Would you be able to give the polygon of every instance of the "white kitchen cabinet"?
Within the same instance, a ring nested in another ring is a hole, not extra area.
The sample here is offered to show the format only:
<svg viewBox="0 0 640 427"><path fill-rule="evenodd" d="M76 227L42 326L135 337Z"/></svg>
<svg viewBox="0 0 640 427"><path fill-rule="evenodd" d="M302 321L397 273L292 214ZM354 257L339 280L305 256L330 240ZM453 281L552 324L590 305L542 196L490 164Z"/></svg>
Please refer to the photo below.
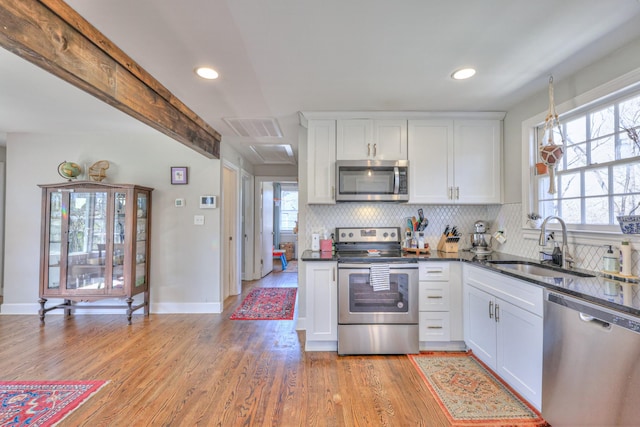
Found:
<svg viewBox="0 0 640 427"><path fill-rule="evenodd" d="M533 285L476 267L464 265L464 337L467 345L474 354L539 410L541 406L543 335L543 289Z"/></svg>
<svg viewBox="0 0 640 427"><path fill-rule="evenodd" d="M407 160L407 120L399 119L380 120L366 119L339 119L337 123L337 160Z"/></svg>
<svg viewBox="0 0 640 427"><path fill-rule="evenodd" d="M501 182L502 154L502 122L498 120L455 120L454 125L454 167L453 194L457 203L473 204L490 203L501 203L502 197Z"/></svg>
<svg viewBox="0 0 640 427"><path fill-rule="evenodd" d="M419 332L420 350L460 350L464 349L462 326L462 318L461 267L459 262L442 262L427 261L419 263Z"/></svg>
<svg viewBox="0 0 640 427"><path fill-rule="evenodd" d="M309 120L308 124L307 145L307 200L309 204L331 204L335 203L335 171L336 149L336 120Z"/></svg>
<svg viewBox="0 0 640 427"><path fill-rule="evenodd" d="M306 296L306 311L307 318L305 351L337 351L337 341L338 337L337 328L338 324L337 301L337 263L332 261L319 261L317 262L305 262L305 274L307 291Z"/></svg>
<svg viewBox="0 0 640 427"><path fill-rule="evenodd" d="M427 119L426 120L408 120L408 140L410 203L452 204L450 203L467 204L501 203L501 159L502 121L495 119Z"/></svg>

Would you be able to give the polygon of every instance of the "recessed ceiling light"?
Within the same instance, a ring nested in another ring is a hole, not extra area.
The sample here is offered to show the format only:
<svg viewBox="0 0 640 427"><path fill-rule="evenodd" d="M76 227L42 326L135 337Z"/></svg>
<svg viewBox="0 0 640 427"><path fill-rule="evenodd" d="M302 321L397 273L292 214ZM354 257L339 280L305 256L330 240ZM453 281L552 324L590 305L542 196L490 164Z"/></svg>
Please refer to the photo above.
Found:
<svg viewBox="0 0 640 427"><path fill-rule="evenodd" d="M460 80L467 79L475 75L476 71L475 69L471 68L464 68L458 70L453 73L452 73L451 77L456 80Z"/></svg>
<svg viewBox="0 0 640 427"><path fill-rule="evenodd" d="M199 67L195 69L196 74L202 78L210 80L217 79L219 75L218 72L213 69L209 67Z"/></svg>

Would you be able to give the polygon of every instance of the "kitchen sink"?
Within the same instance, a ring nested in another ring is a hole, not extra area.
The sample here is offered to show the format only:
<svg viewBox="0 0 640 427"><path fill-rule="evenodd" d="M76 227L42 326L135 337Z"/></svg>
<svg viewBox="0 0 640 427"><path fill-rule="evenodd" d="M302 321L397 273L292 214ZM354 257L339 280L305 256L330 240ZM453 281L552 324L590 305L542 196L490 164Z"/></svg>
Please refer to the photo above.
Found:
<svg viewBox="0 0 640 427"><path fill-rule="evenodd" d="M570 270L562 269L558 267L543 264L539 264L523 261L487 261L487 263L499 268L521 273L546 277L557 278L593 277L596 276L589 274Z"/></svg>

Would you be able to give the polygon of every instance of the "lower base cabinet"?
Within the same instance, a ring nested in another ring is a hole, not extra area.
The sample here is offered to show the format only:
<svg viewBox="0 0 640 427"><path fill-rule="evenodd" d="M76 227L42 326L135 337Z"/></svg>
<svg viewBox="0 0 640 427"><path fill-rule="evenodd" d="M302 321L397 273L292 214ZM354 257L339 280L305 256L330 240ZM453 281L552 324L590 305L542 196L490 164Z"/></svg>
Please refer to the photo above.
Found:
<svg viewBox="0 0 640 427"><path fill-rule="evenodd" d="M464 265L463 303L464 311L464 335L466 344L473 353L535 407L541 410L543 338L543 292L542 288L477 267Z"/></svg>
<svg viewBox="0 0 640 427"><path fill-rule="evenodd" d="M337 341L338 337L337 326L338 322L337 303L337 262L320 261L316 262L305 262L306 296L306 334L305 351L337 351Z"/></svg>
<svg viewBox="0 0 640 427"><path fill-rule="evenodd" d="M419 332L420 350L427 351L440 350L438 351L465 350L462 327L462 295L461 262L444 262L426 261L419 263Z"/></svg>

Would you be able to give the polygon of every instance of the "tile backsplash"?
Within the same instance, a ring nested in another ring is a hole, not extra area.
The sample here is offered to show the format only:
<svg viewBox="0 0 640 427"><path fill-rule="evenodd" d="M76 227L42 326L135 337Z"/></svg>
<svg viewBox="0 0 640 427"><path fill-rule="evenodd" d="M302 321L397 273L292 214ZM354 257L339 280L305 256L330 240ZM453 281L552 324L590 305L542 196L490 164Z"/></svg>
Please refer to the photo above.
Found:
<svg viewBox="0 0 640 427"><path fill-rule="evenodd" d="M422 208L425 216L429 219L429 224L425 232L425 239L432 248L436 247L441 234L447 225L456 226L463 235L459 248L471 248L470 237L476 220L485 220L490 224L489 234L502 229L505 233L506 243L500 244L491 238L491 246L495 251L534 259L538 259L540 248L537 239L525 239L522 226L522 207L520 203L482 206L454 205L417 205L374 203L345 203L333 205L306 205L306 223L304 235L299 236L301 248L311 248L311 233L334 232L336 227L355 227L396 226L404 229L406 217L418 216L418 209ZM606 250L599 241L593 245L584 245L570 244L568 248L576 261L576 267L593 271L600 270L602 258ZM632 273L638 275L639 253L635 247L632 253L633 264ZM616 247L620 242L611 242Z"/></svg>

